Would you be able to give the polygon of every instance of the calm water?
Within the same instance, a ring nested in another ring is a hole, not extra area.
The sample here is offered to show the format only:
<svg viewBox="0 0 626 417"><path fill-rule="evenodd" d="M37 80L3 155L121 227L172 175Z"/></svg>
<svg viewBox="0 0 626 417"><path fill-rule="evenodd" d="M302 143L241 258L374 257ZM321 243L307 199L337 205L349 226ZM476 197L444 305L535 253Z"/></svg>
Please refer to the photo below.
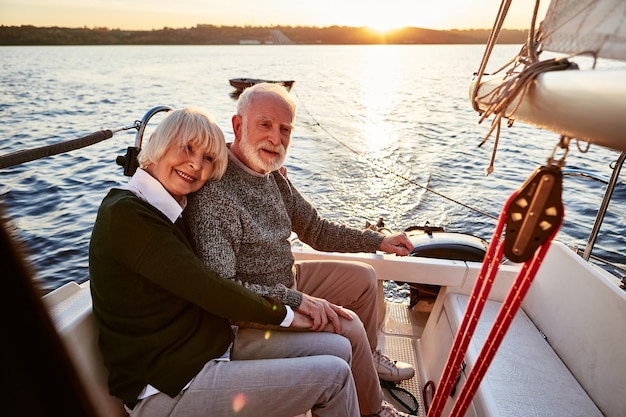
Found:
<svg viewBox="0 0 626 417"><path fill-rule="evenodd" d="M469 80L478 67L483 51L481 46L173 46L0 47L0 154L73 139L98 130L129 126L153 106L163 104L178 107L191 104L202 106L212 112L230 140L232 133L230 118L236 106L228 78L245 77L297 80L292 92L299 106L297 124L287 163L290 178L317 207L324 216L360 227L383 216L388 227L398 230L426 222L489 239L503 201L548 157L559 137L520 124L502 132L494 173L485 177L493 143L477 148L489 126L480 124L467 96ZM98 205L108 190L127 181L114 159L134 144L135 130L120 133L98 145L0 171L0 197L11 228L24 244L40 285L46 292L70 281L82 282L88 278L87 246ZM566 219L558 238L569 244L584 246L605 186L589 179L566 177L564 184ZM626 189L620 181L594 253L626 265ZM573 148L567 159L567 168L581 168L610 177L610 165L618 154L595 147L586 155ZM491 67L496 68L518 50L517 45L498 48Z"/></svg>

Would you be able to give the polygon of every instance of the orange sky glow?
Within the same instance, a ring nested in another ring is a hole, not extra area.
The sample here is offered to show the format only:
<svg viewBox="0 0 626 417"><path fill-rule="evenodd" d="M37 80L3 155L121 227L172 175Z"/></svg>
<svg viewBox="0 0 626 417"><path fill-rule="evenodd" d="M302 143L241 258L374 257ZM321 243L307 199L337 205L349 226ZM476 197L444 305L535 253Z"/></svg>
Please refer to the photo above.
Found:
<svg viewBox="0 0 626 417"><path fill-rule="evenodd" d="M132 0L0 0L0 25L17 26L21 25L101 28L139 30L194 27L199 24L211 24L221 26L341 26L367 26L380 30L386 30L404 27L417 27L435 29L490 29L493 25L501 0L483 0L479 2L464 0L388 0L384 1L352 0L319 0L315 2L304 2L289 0L221 0ZM512 5L504 28L517 29L526 29L530 26L532 2L526 0Z"/></svg>

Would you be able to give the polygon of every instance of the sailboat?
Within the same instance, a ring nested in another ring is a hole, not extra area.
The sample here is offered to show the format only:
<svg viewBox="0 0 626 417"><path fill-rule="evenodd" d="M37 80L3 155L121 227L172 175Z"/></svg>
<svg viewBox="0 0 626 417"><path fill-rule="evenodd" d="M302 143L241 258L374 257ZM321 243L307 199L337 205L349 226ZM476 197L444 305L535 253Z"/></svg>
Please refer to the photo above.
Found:
<svg viewBox="0 0 626 417"><path fill-rule="evenodd" d="M380 253L356 257L338 253L333 256L305 251L296 254L297 259L358 259L372 264L380 277L425 285L441 285L431 309L411 309L385 303L379 341L392 356L416 364L417 376L404 387L417 394L421 406L415 414L422 416L626 416L623 386L626 364L621 358L621 349L626 343L626 288L623 269L617 276L588 261L626 155L626 24L626 2L619 0L552 0L542 23L535 29L539 0L535 5L528 40L519 53L492 75L484 72L512 1L503 0L481 64L470 84L470 104L480 115L479 122L493 118L484 142L494 135L494 151L487 173L493 169L502 124L526 123L555 133L554 151L546 157L546 165L538 168L505 203L500 219L481 265L466 259L396 259ZM561 201L563 169L570 147L585 153L599 146L619 152L586 248L580 253L553 239L564 215ZM592 59L591 69L584 69L575 61L579 57ZM608 69L595 69L600 59L616 60ZM528 138L528 146L533 146L533 138Z"/></svg>
<svg viewBox="0 0 626 417"><path fill-rule="evenodd" d="M626 344L626 297L624 271L599 264L591 253L626 154L626 66L605 70L575 68L578 55L626 62L626 3L622 0L553 0L544 19L535 31L533 16L528 42L500 73L484 74L488 58L511 1L503 0L484 58L470 86L470 103L480 115L479 122L494 117L485 139L493 136L495 156L501 123L526 123L555 132L555 150L528 180L520 180L520 189L508 199L491 241L485 246L468 236L430 229L406 230L415 246L412 256L402 258L383 253L324 253L313 250L294 238L291 249L296 260L318 259L357 260L374 266L380 283L379 318L379 348L393 358L414 364L416 376L388 389L388 401L421 417L454 416L626 416L623 349ZM125 416L120 401L109 395L106 385L107 372L97 347L97 331L91 313L89 282L66 284L40 299L29 283L28 273L3 229L3 272L8 277L5 307L19 302L23 314L16 320L14 307L3 312L10 338L10 356L29 360L8 364L11 381L9 395L20 400L20 410L9 409L7 414ZM592 153L596 146L616 150L616 162L586 248L581 253L554 239L563 215L560 180L569 147ZM407 283L412 288L433 288L428 297L418 294L413 304L384 301L382 289L385 280ZM146 124L154 114L170 108L157 105L135 126L139 145ZM138 149L134 146L120 162L127 171ZM548 51L560 57L542 59ZM108 130L91 141L113 134ZM17 159L26 160L30 156L16 155Z"/></svg>

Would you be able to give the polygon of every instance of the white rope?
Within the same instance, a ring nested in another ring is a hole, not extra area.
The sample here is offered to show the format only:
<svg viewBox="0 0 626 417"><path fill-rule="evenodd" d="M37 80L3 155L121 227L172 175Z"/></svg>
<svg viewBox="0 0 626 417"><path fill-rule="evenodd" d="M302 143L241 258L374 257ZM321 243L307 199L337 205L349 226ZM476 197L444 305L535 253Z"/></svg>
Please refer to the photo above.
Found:
<svg viewBox="0 0 626 417"><path fill-rule="evenodd" d="M501 4L492 30L489 37L486 48L477 73L477 79L476 86L480 85L481 80L492 52L500 33L511 3L511 0L503 0ZM471 101L473 106L476 111L480 112L476 99L477 89L476 89Z"/></svg>
<svg viewBox="0 0 626 417"><path fill-rule="evenodd" d="M483 96L478 96L480 82L495 42L501 29L510 5L510 0L503 0L478 73L472 100L472 105L476 111L481 112L478 103L486 107L479 120L479 124L488 118L494 116L490 129L479 146L483 146L495 131L494 146L489 166L486 171L488 176L494 169L495 158L501 130L502 118L509 119L507 123L509 127L514 123L510 116L515 114L521 104L533 81L538 75L545 72L569 69L572 64L566 59L552 59L540 61L539 56L541 51L537 32L535 28L539 6L539 0L536 0L527 42L522 48L519 53L504 66L499 69L496 73L514 64L507 72L505 79L500 85L490 92ZM515 103L514 108L509 109Z"/></svg>

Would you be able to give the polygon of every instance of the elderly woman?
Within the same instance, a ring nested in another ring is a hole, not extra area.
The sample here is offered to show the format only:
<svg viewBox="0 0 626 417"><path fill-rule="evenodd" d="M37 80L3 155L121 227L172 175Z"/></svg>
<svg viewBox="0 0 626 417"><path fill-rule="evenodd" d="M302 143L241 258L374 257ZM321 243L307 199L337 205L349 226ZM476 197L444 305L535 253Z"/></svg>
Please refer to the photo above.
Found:
<svg viewBox="0 0 626 417"><path fill-rule="evenodd" d="M109 372L109 391L122 399L130 416L293 416L311 409L314 416L358 416L358 405L350 368L351 350L348 340L338 335L303 332L271 334L263 342L240 340L231 326L231 321L247 321L307 329L312 324L307 317L269 298L262 297L208 269L193 252L181 220L187 194L197 190L208 180L220 178L226 169L227 157L223 134L210 115L197 108L184 108L170 113L159 125L139 154L140 167L125 187L111 189L100 206L90 242L89 261L94 314L100 333L99 345Z"/></svg>

